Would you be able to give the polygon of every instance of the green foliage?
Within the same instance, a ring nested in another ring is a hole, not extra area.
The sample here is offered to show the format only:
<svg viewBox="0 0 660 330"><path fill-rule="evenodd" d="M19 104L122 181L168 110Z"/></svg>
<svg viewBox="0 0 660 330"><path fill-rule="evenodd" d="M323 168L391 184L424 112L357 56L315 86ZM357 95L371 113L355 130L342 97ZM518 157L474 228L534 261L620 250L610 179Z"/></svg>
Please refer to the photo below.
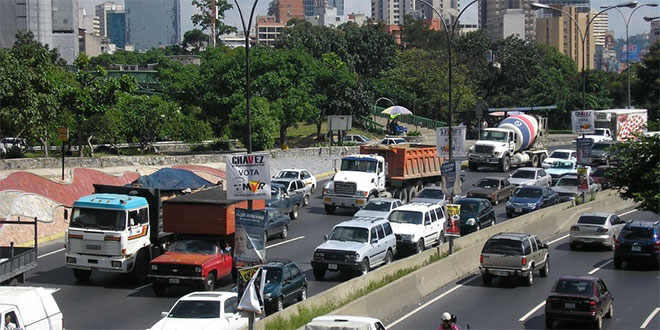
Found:
<svg viewBox="0 0 660 330"><path fill-rule="evenodd" d="M279 121L276 114L272 109L267 99L263 97L253 97L250 101L252 134L252 145L253 151L267 150L273 148L278 131L279 125ZM246 105L244 100L235 106L229 118L229 126L232 136L236 137L246 146L248 146L248 129Z"/></svg>
<svg viewBox="0 0 660 330"><path fill-rule="evenodd" d="M635 102L639 107L643 107L648 109L648 117L649 121L656 120L660 120L660 41L654 44L649 48L649 52L643 57L641 63L637 66L634 77L638 77L637 81L633 82L632 91Z"/></svg>
<svg viewBox="0 0 660 330"><path fill-rule="evenodd" d="M660 212L660 136L657 135L653 136L639 136L637 140L631 140L613 145L613 153L620 162L617 167L607 171L606 175L614 188L618 189L620 196L629 199L631 198L640 203L641 207L656 213Z"/></svg>
<svg viewBox="0 0 660 330"><path fill-rule="evenodd" d="M207 31L212 28L212 17L217 15L218 18L215 23L215 38L219 41L220 36L237 31L233 26L226 25L223 21L225 18L225 12L233 7L227 0L192 0L192 4L197 8L197 13L191 17L193 24L197 26L202 30ZM215 8L212 7L213 3L215 3Z"/></svg>
<svg viewBox="0 0 660 330"><path fill-rule="evenodd" d="M201 30L197 29L193 29L185 32L182 43L182 47L186 49L192 49L192 53L198 54L201 50L204 47L208 44L209 36L205 34Z"/></svg>

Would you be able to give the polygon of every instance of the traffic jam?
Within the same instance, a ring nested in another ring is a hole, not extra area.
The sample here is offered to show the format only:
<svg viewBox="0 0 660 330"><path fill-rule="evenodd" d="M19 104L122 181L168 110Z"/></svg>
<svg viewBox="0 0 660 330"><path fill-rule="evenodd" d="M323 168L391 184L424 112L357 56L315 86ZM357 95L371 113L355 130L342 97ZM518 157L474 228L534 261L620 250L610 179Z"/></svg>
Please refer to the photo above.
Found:
<svg viewBox="0 0 660 330"><path fill-rule="evenodd" d="M119 276L151 290L156 297L175 302L159 315L149 315L151 329L211 328L236 329L247 327L256 320L278 312L343 281L366 274L374 269L481 230L563 202L586 203L598 192L609 188L605 172L617 166L617 159L609 147L633 133L621 130L621 117L647 116L630 110L603 110L590 112L591 126L574 119L574 126L582 127L573 146L547 148L547 117L531 113L510 114L494 128L484 128L472 147L456 146L454 159L463 156L463 162L447 162L448 148L403 142L360 145L359 152L338 158L331 178L319 180L306 168L283 169L271 176L268 154L227 156L227 183L208 186L172 168L158 175L178 178L175 185L156 185L145 179L143 184L127 186L95 185L94 193L76 200L68 217L69 225L65 238L63 263L78 286L94 286L95 277ZM616 290L606 280L592 273L556 273L553 242L542 241L533 233L503 232L492 236L484 243L475 277L481 279L483 289L536 286L550 276L554 283L543 283L543 303L541 328L605 328L614 315ZM596 210L581 215L563 238L568 242L569 251L561 251L565 258L592 248L609 255L614 269L628 269L647 264L657 268L660 263L660 222L638 220ZM54 291L28 291L17 293L22 303L3 311L3 317L21 329L32 329L28 316L38 303L42 321L61 324L71 316L62 313L52 299ZM386 328L436 328L442 323L457 323L456 314L468 323L474 313L464 312L460 300L444 310L421 311L422 316L399 320ZM308 324L309 329L328 329L348 322L372 329L386 329L382 321L365 317L317 317ZM295 250L287 245L307 241L300 233L319 236L312 244ZM20 277L13 273L10 278L0 278L4 283ZM7 302L0 291L0 308ZM309 225L312 214L320 224ZM628 302L616 299L618 307Z"/></svg>

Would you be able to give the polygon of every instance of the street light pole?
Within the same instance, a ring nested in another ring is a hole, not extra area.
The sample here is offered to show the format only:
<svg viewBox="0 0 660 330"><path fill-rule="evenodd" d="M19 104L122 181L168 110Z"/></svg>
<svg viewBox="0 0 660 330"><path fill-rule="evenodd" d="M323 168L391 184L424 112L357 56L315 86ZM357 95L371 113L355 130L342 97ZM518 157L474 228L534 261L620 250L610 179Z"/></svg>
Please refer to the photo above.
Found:
<svg viewBox="0 0 660 330"><path fill-rule="evenodd" d="M245 39L245 73L246 77L245 90L246 106L248 126L248 154L252 153L252 132L251 121L250 98L250 82L249 59L249 50L250 46L249 41L249 35L254 14L258 1L259 0L255 0L251 9L249 20L247 26L246 25L242 11L240 5L238 4L238 0L234 0L240 16L244 33Z"/></svg>

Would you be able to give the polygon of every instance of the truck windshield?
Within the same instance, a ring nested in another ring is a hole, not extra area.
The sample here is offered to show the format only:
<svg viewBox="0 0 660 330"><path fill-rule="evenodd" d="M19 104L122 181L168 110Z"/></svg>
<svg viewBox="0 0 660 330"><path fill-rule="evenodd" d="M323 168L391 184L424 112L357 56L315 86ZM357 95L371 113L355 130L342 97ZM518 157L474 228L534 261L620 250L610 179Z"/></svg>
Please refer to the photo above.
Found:
<svg viewBox="0 0 660 330"><path fill-rule="evenodd" d="M606 133L605 129L596 129L594 135L604 136L606 135L605 131Z"/></svg>
<svg viewBox="0 0 660 330"><path fill-rule="evenodd" d="M420 225L422 224L423 213L415 211L394 210L390 215L388 220L393 223L406 223Z"/></svg>
<svg viewBox="0 0 660 330"><path fill-rule="evenodd" d="M174 252L194 253L201 254L208 254L208 255L217 253L217 246L214 242L210 241L202 240L182 240L176 241L170 247L169 251Z"/></svg>
<svg viewBox="0 0 660 330"><path fill-rule="evenodd" d="M376 172L377 162L372 160L362 159L364 160L358 159L353 158L351 159L343 159L341 165L341 171L354 171L374 173Z"/></svg>
<svg viewBox="0 0 660 330"><path fill-rule="evenodd" d="M184 300L177 303L168 315L168 318L184 318L195 319L218 318L220 317L220 301L204 301Z"/></svg>
<svg viewBox="0 0 660 330"><path fill-rule="evenodd" d="M333 231L329 239L331 240L344 241L353 241L362 243L366 243L368 240L368 231L366 228L348 227L336 227Z"/></svg>
<svg viewBox="0 0 660 330"><path fill-rule="evenodd" d="M124 230L126 226L126 212L124 211L99 209L83 208L74 208L70 224L70 227L86 228L95 229L120 231Z"/></svg>
<svg viewBox="0 0 660 330"><path fill-rule="evenodd" d="M506 132L492 131L486 130L481 133L480 140L485 140L501 142L506 142L507 134Z"/></svg>

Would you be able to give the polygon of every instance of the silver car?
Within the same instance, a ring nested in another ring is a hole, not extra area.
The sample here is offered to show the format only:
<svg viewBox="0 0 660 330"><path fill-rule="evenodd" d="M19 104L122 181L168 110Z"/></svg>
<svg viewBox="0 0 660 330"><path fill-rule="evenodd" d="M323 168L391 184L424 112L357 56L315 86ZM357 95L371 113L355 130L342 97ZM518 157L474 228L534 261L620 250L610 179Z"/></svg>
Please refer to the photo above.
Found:
<svg viewBox="0 0 660 330"><path fill-rule="evenodd" d="M367 217L387 219L391 211L404 204L398 199L390 198L373 198L375 199L370 199L366 205L355 213L353 217Z"/></svg>
<svg viewBox="0 0 660 330"><path fill-rule="evenodd" d="M511 174L509 178L509 182L513 185L518 186L530 185L531 186L540 186L549 187L552 181L551 176L545 172L545 170L541 168L528 167L524 167L518 169Z"/></svg>
<svg viewBox="0 0 660 330"><path fill-rule="evenodd" d="M616 215L607 213L586 213L581 215L576 224L571 227L570 234L570 248L573 249L590 244L595 244L605 246L611 249L614 249L614 243L621 230L626 223Z"/></svg>

